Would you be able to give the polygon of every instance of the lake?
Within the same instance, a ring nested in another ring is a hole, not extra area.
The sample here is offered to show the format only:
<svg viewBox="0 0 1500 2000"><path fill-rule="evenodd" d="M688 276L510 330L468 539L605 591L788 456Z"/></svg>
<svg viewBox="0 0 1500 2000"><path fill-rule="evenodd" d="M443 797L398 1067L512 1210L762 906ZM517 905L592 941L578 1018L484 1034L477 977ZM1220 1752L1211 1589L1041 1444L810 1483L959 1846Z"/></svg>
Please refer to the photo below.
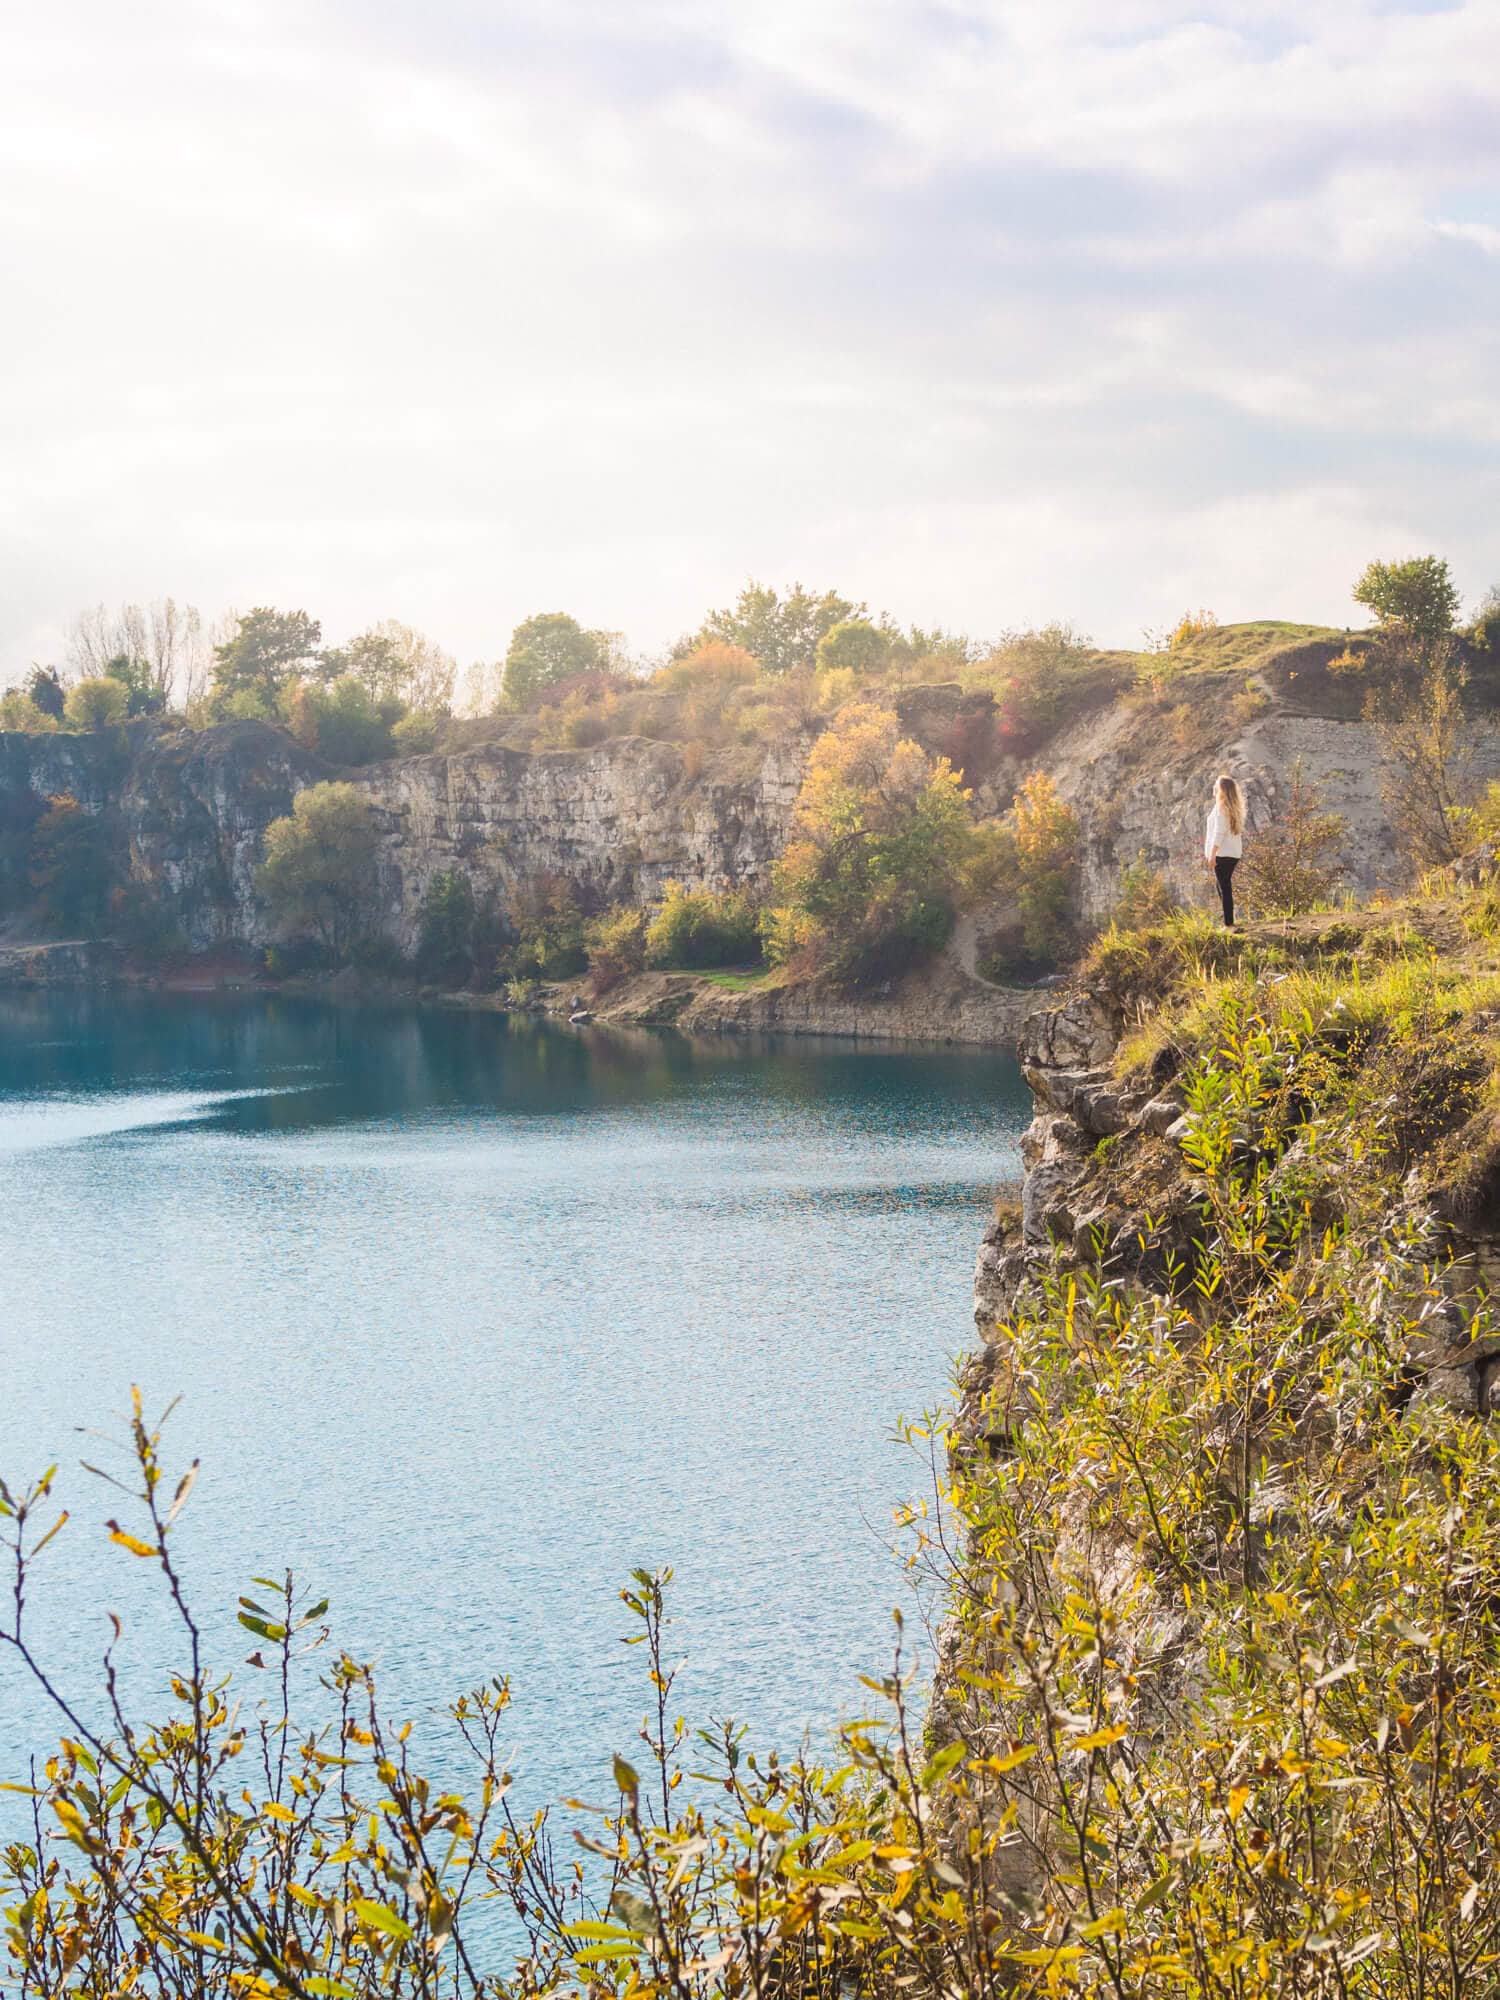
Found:
<svg viewBox="0 0 1500 2000"><path fill-rule="evenodd" d="M118 1431L134 1382L152 1410L181 1395L166 1436L169 1466L204 1461L181 1531L180 1557L215 1660L252 1683L232 1608L249 1577L291 1569L330 1600L335 1640L379 1666L391 1706L418 1719L494 1672L514 1677L514 1760L522 1800L608 1793L609 1752L629 1749L645 1697L617 1591L632 1567L674 1566L672 1654L687 1658L676 1701L696 1720L732 1712L784 1747L866 1703L855 1676L887 1665L891 1609L910 1588L887 1544L893 1505L924 1482L893 1426L946 1397L953 1357L969 1343L973 1257L994 1187L1015 1178L1029 1099L1009 1053L819 1040L682 1040L438 1010L349 1008L261 997L0 995L0 1473L14 1483L60 1460L60 1496L75 1517L39 1563L32 1613L40 1647L92 1712L109 1608L122 1614L131 1699L154 1705L168 1637L150 1566L109 1547L103 1523L122 1497L77 1468L111 1449L77 1427ZM0 1657L0 1777L16 1777L58 1730Z"/></svg>

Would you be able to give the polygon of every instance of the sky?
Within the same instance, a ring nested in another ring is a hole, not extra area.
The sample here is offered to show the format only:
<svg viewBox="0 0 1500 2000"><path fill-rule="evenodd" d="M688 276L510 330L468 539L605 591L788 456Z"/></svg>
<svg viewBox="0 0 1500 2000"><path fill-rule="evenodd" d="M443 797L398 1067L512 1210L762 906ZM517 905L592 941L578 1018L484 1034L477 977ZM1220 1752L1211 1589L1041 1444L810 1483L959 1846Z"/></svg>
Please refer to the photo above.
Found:
<svg viewBox="0 0 1500 2000"><path fill-rule="evenodd" d="M49 0L0 22L0 683L61 654L69 621L85 606L171 595L214 615L259 604L307 608L337 640L384 616L415 624L464 660L497 658L521 617L560 608L656 653L753 578L836 589L907 620L988 635L1062 617L1105 644L1133 645L1184 611L1363 623L1349 587L1369 557L1443 553L1470 602L1500 580L1500 4L1125 0L180 0Z"/></svg>

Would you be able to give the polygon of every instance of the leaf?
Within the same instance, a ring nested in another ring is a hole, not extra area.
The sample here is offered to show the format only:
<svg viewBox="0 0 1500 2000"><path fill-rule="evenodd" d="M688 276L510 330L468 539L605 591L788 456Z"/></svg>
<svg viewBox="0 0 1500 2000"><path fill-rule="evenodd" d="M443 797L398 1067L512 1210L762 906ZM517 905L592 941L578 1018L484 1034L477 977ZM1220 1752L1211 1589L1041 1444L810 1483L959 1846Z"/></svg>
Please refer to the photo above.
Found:
<svg viewBox="0 0 1500 2000"><path fill-rule="evenodd" d="M331 2000L357 2000L355 1989L343 1982L329 1977L318 1975L304 1979L302 1983L309 1994L320 1996L331 1996Z"/></svg>
<svg viewBox="0 0 1500 2000"><path fill-rule="evenodd" d="M354 1913L360 1922L401 1942L412 1939L412 1926L386 1905L369 1899L356 1899L353 1904Z"/></svg>
<svg viewBox="0 0 1500 2000"><path fill-rule="evenodd" d="M1037 1754L1037 1745L1021 1745L1003 1756L987 1759L985 1768L997 1775L1002 1775L1024 1764Z"/></svg>
<svg viewBox="0 0 1500 2000"><path fill-rule="evenodd" d="M123 1547L136 1556L150 1558L158 1553L155 1547L121 1529L117 1521L110 1519L106 1524L111 1542Z"/></svg>
<svg viewBox="0 0 1500 2000"><path fill-rule="evenodd" d="M64 1510L53 1525L32 1548L28 1559L33 1560L58 1533L70 1518L69 1512Z"/></svg>
<svg viewBox="0 0 1500 2000"><path fill-rule="evenodd" d="M1129 1732L1125 1724L1117 1724L1094 1731L1072 1743L1069 1747L1079 1751L1090 1751L1109 1746L1122 1739Z"/></svg>
<svg viewBox="0 0 1500 2000"><path fill-rule="evenodd" d="M169 1528L184 1505L191 1492L199 1471L199 1460L195 1459L180 1480L164 1525Z"/></svg>
<svg viewBox="0 0 1500 2000"><path fill-rule="evenodd" d="M920 1783L923 1790L931 1790L961 1762L966 1754L966 1745L960 1740L944 1747L933 1756L922 1773Z"/></svg>
<svg viewBox="0 0 1500 2000"><path fill-rule="evenodd" d="M1123 1908L1115 1907L1079 1930L1078 1934L1080 1938L1091 1941L1103 1936L1120 1932L1125 1929L1126 1917Z"/></svg>
<svg viewBox="0 0 1500 2000"><path fill-rule="evenodd" d="M613 1773L615 1782L620 1792L632 1798L639 1794L639 1776L635 1769L624 1759L617 1754L613 1759Z"/></svg>

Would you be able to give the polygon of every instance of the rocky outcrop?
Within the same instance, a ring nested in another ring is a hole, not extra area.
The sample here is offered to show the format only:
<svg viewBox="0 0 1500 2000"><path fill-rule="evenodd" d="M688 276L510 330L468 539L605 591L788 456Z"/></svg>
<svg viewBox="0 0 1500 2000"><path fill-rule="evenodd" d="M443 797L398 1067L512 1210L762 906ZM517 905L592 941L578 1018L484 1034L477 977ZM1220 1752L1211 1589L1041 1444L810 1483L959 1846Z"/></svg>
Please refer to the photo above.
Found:
<svg viewBox="0 0 1500 2000"><path fill-rule="evenodd" d="M14 946L0 945L0 987L58 987L101 986L112 984L119 977L122 955L117 946L101 941L58 941L49 943Z"/></svg>
<svg viewBox="0 0 1500 2000"><path fill-rule="evenodd" d="M594 1006L594 1018L622 1025L670 1026L682 1032L819 1034L986 1045L1013 1042L1025 1014L1035 1005L1033 994L992 985L971 976L949 958L943 958L877 990L853 995L813 985L783 984L774 979L736 991L695 975L665 972L644 973Z"/></svg>
<svg viewBox="0 0 1500 2000"><path fill-rule="evenodd" d="M1241 723L1227 703L1221 728L1205 726L1184 744L1174 740L1170 721L1157 708L1131 701L1116 702L1061 733L1040 760L1079 816L1084 832L1080 893L1086 918L1105 917L1118 897L1121 868L1142 857L1190 903L1212 899L1201 860L1205 817L1216 774L1234 774L1244 787L1250 840L1283 809L1294 769L1299 763L1324 808L1345 820L1339 860L1349 887L1362 897L1399 885L1401 866L1389 814L1381 795L1381 757L1372 732L1362 720L1297 711L1268 695L1265 709ZM1475 778L1486 781L1500 776L1500 736L1483 730L1473 743Z"/></svg>

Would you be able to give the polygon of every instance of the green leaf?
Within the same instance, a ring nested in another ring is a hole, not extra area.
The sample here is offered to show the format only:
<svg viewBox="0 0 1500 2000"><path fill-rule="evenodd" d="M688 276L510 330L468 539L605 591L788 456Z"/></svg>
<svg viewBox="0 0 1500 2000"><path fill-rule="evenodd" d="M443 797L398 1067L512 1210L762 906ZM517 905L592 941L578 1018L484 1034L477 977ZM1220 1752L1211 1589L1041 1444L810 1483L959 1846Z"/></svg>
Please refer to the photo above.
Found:
<svg viewBox="0 0 1500 2000"><path fill-rule="evenodd" d="M946 1746L935 1754L923 1771L920 1782L923 1790L930 1790L952 1771L956 1765L961 1763L966 1754L966 1745L960 1740Z"/></svg>
<svg viewBox="0 0 1500 2000"><path fill-rule="evenodd" d="M403 1942L412 1939L412 1926L386 1905L367 1899L356 1899L353 1905L355 1914L361 1923Z"/></svg>

